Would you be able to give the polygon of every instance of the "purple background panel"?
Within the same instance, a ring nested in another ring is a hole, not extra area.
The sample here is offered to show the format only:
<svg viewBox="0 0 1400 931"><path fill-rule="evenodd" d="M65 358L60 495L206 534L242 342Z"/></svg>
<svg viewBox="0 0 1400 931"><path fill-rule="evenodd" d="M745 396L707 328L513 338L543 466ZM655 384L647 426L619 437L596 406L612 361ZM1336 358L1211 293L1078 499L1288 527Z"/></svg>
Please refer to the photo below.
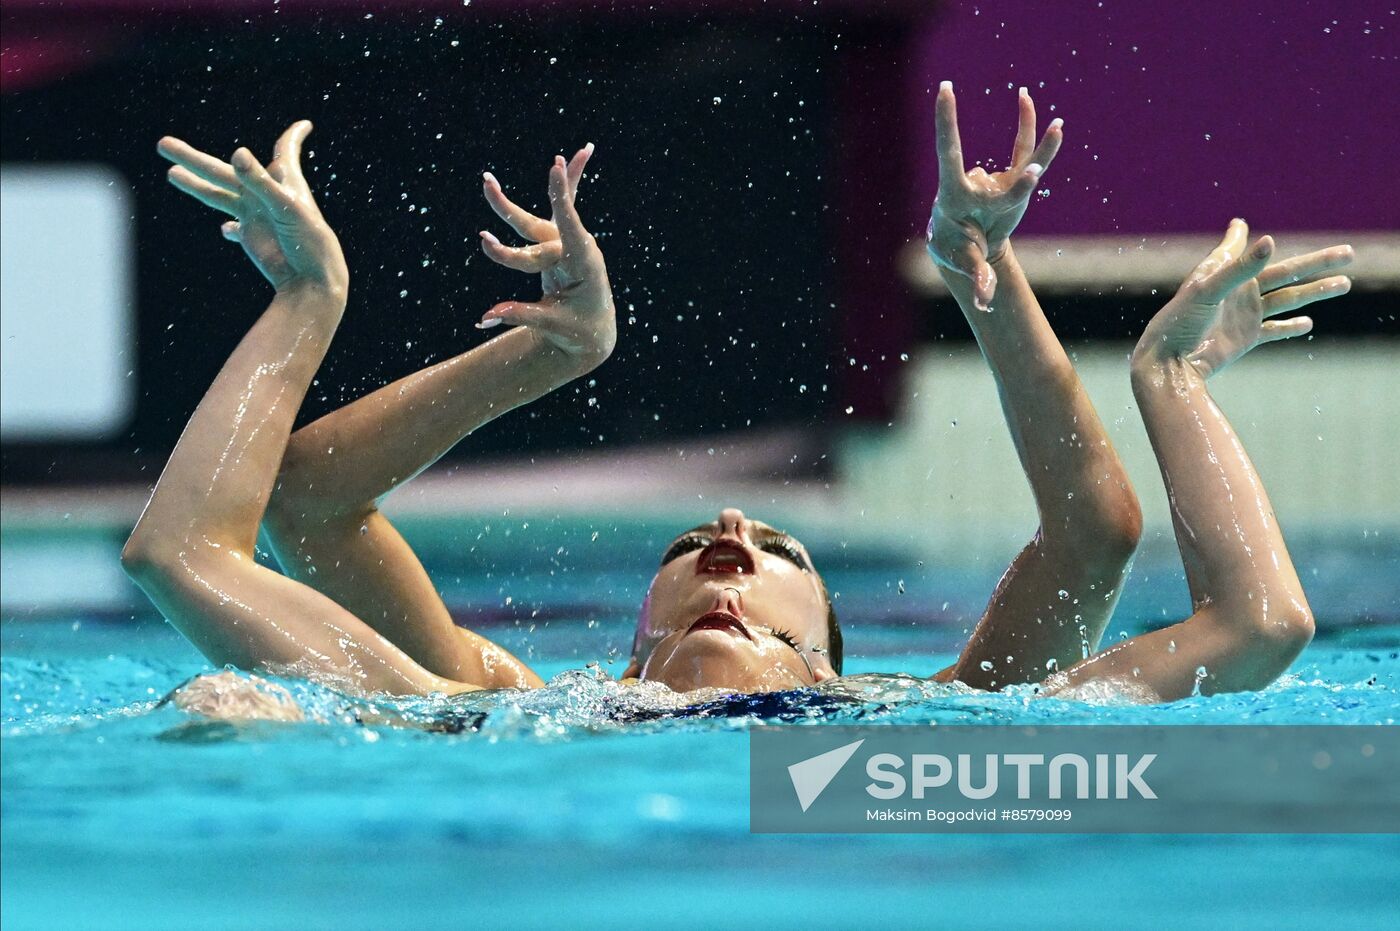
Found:
<svg viewBox="0 0 1400 931"><path fill-rule="evenodd" d="M1057 115L1066 120L1066 144L1046 178L1051 195L1027 217L1026 233L1127 234L1223 230L1230 217L1241 214L1260 230L1385 230L1400 227L1400 183L1388 164L1400 146L1396 87L1400 80L1400 15L1394 2L1267 3L1110 1L1048 2L946 3L920 24L913 40L908 99L916 187L909 208L910 230L921 229L936 183L931 106L940 79L952 79L958 92L965 158L1003 166L1015 129L1015 87L1026 84L1036 99L1042 126Z"/></svg>

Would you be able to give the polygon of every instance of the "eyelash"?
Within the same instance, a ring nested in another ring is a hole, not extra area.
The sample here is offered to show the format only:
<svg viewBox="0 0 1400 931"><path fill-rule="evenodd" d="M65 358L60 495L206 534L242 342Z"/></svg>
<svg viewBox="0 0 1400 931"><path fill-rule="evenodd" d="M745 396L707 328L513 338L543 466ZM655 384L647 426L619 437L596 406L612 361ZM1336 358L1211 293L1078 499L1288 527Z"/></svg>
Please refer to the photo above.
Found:
<svg viewBox="0 0 1400 931"><path fill-rule="evenodd" d="M774 554L786 559L805 572L809 570L800 550L789 538L780 537L766 540L758 546L760 550ZM686 534L674 542L664 554L660 564L664 565L685 554L708 546L712 540L703 534Z"/></svg>
<svg viewBox="0 0 1400 931"><path fill-rule="evenodd" d="M759 548L789 560L805 572L808 568L798 547L787 538L774 538L761 543Z"/></svg>
<svg viewBox="0 0 1400 931"><path fill-rule="evenodd" d="M769 629L773 636L788 645L797 652L802 652L798 645L795 637L787 631L775 628Z"/></svg>
<svg viewBox="0 0 1400 931"><path fill-rule="evenodd" d="M662 560L662 566L689 552L703 548L710 544L710 538L700 534L687 534L675 541L664 554Z"/></svg>

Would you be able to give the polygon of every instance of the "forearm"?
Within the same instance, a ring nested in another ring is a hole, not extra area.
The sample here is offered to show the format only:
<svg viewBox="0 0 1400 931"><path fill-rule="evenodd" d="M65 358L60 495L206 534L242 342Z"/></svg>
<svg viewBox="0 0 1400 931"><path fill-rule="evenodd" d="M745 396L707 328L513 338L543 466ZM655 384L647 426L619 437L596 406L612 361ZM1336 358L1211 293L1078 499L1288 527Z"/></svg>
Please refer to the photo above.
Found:
<svg viewBox="0 0 1400 931"><path fill-rule="evenodd" d="M1203 377L1182 359L1134 362L1133 385L1168 490L1178 541L1191 578L1194 609L1189 619L1116 644L1048 682L1051 693L1097 680L1110 680L1144 688L1146 700L1175 700L1194 694L1262 688L1281 674L1312 638L1313 620L1261 482L1232 428L1206 391Z"/></svg>
<svg viewBox="0 0 1400 931"><path fill-rule="evenodd" d="M549 343L527 326L513 330L467 352L396 381L300 429L290 438L276 494L292 503L300 515L313 514L321 518L362 513L379 498L433 464L465 436L509 410L538 399L587 371L588 366Z"/></svg>
<svg viewBox="0 0 1400 931"><path fill-rule="evenodd" d="M251 551L297 411L339 323L345 302L343 290L306 286L279 293L226 362L189 421L131 538L131 548L187 547L206 540Z"/></svg>
<svg viewBox="0 0 1400 931"><path fill-rule="evenodd" d="M1172 358L1136 358L1132 376L1134 392L1166 485L1177 535L1197 608L1207 603L1231 605L1254 612L1306 612L1306 601L1264 486L1237 435L1207 391L1204 379L1188 361Z"/></svg>
<svg viewBox="0 0 1400 931"><path fill-rule="evenodd" d="M1133 538L1141 519L1133 489L1085 390L1061 344L1051 328L1010 245L994 263L999 281L991 312L975 309L970 279L946 272L944 278L969 322L996 381L1006 421L1040 511L1043 532L1052 536L1063 533L1097 535L1120 528Z"/></svg>

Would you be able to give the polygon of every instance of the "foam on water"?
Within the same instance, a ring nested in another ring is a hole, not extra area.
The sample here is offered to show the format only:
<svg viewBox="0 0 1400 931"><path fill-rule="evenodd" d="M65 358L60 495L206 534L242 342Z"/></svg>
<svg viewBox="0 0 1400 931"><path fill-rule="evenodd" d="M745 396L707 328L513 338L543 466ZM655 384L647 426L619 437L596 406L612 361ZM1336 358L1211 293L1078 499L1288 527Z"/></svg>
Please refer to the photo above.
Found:
<svg viewBox="0 0 1400 931"><path fill-rule="evenodd" d="M1289 674L1263 692L1201 696L1161 705L1142 705L1130 693L1111 687L1079 691L1073 698L1041 696L1033 685L992 693L907 675L857 672L816 688L753 696L731 695L715 689L681 695L653 682L626 687L594 666L555 673L545 688L531 691L503 690L452 697L353 699L304 679L274 679L290 692L313 726L360 728L368 721L399 719L405 727L502 739L575 739L625 728L741 728L758 723L830 724L1299 723L1394 723L1400 715L1400 685L1395 660L1400 630L1372 630L1368 648L1315 644ZM7 739L102 727L114 720L134 720L135 728L155 735L194 717L159 703L172 690L202 670L197 665L110 654L101 658L42 659L6 656L0 666L3 701L0 730ZM939 658L912 656L905 659L911 668L936 668Z"/></svg>

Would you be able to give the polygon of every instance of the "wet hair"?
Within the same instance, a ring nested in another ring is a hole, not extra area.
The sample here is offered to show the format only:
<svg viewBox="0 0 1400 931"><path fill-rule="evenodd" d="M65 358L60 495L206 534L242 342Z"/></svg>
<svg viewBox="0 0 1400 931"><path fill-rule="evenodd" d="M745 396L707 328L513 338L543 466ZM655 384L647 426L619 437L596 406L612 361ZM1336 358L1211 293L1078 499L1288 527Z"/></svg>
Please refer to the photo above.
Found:
<svg viewBox="0 0 1400 931"><path fill-rule="evenodd" d="M827 602L827 629L828 639L827 658L832 668L838 676L842 674L843 656L843 636L830 595L826 591L824 581L822 581L822 590Z"/></svg>

